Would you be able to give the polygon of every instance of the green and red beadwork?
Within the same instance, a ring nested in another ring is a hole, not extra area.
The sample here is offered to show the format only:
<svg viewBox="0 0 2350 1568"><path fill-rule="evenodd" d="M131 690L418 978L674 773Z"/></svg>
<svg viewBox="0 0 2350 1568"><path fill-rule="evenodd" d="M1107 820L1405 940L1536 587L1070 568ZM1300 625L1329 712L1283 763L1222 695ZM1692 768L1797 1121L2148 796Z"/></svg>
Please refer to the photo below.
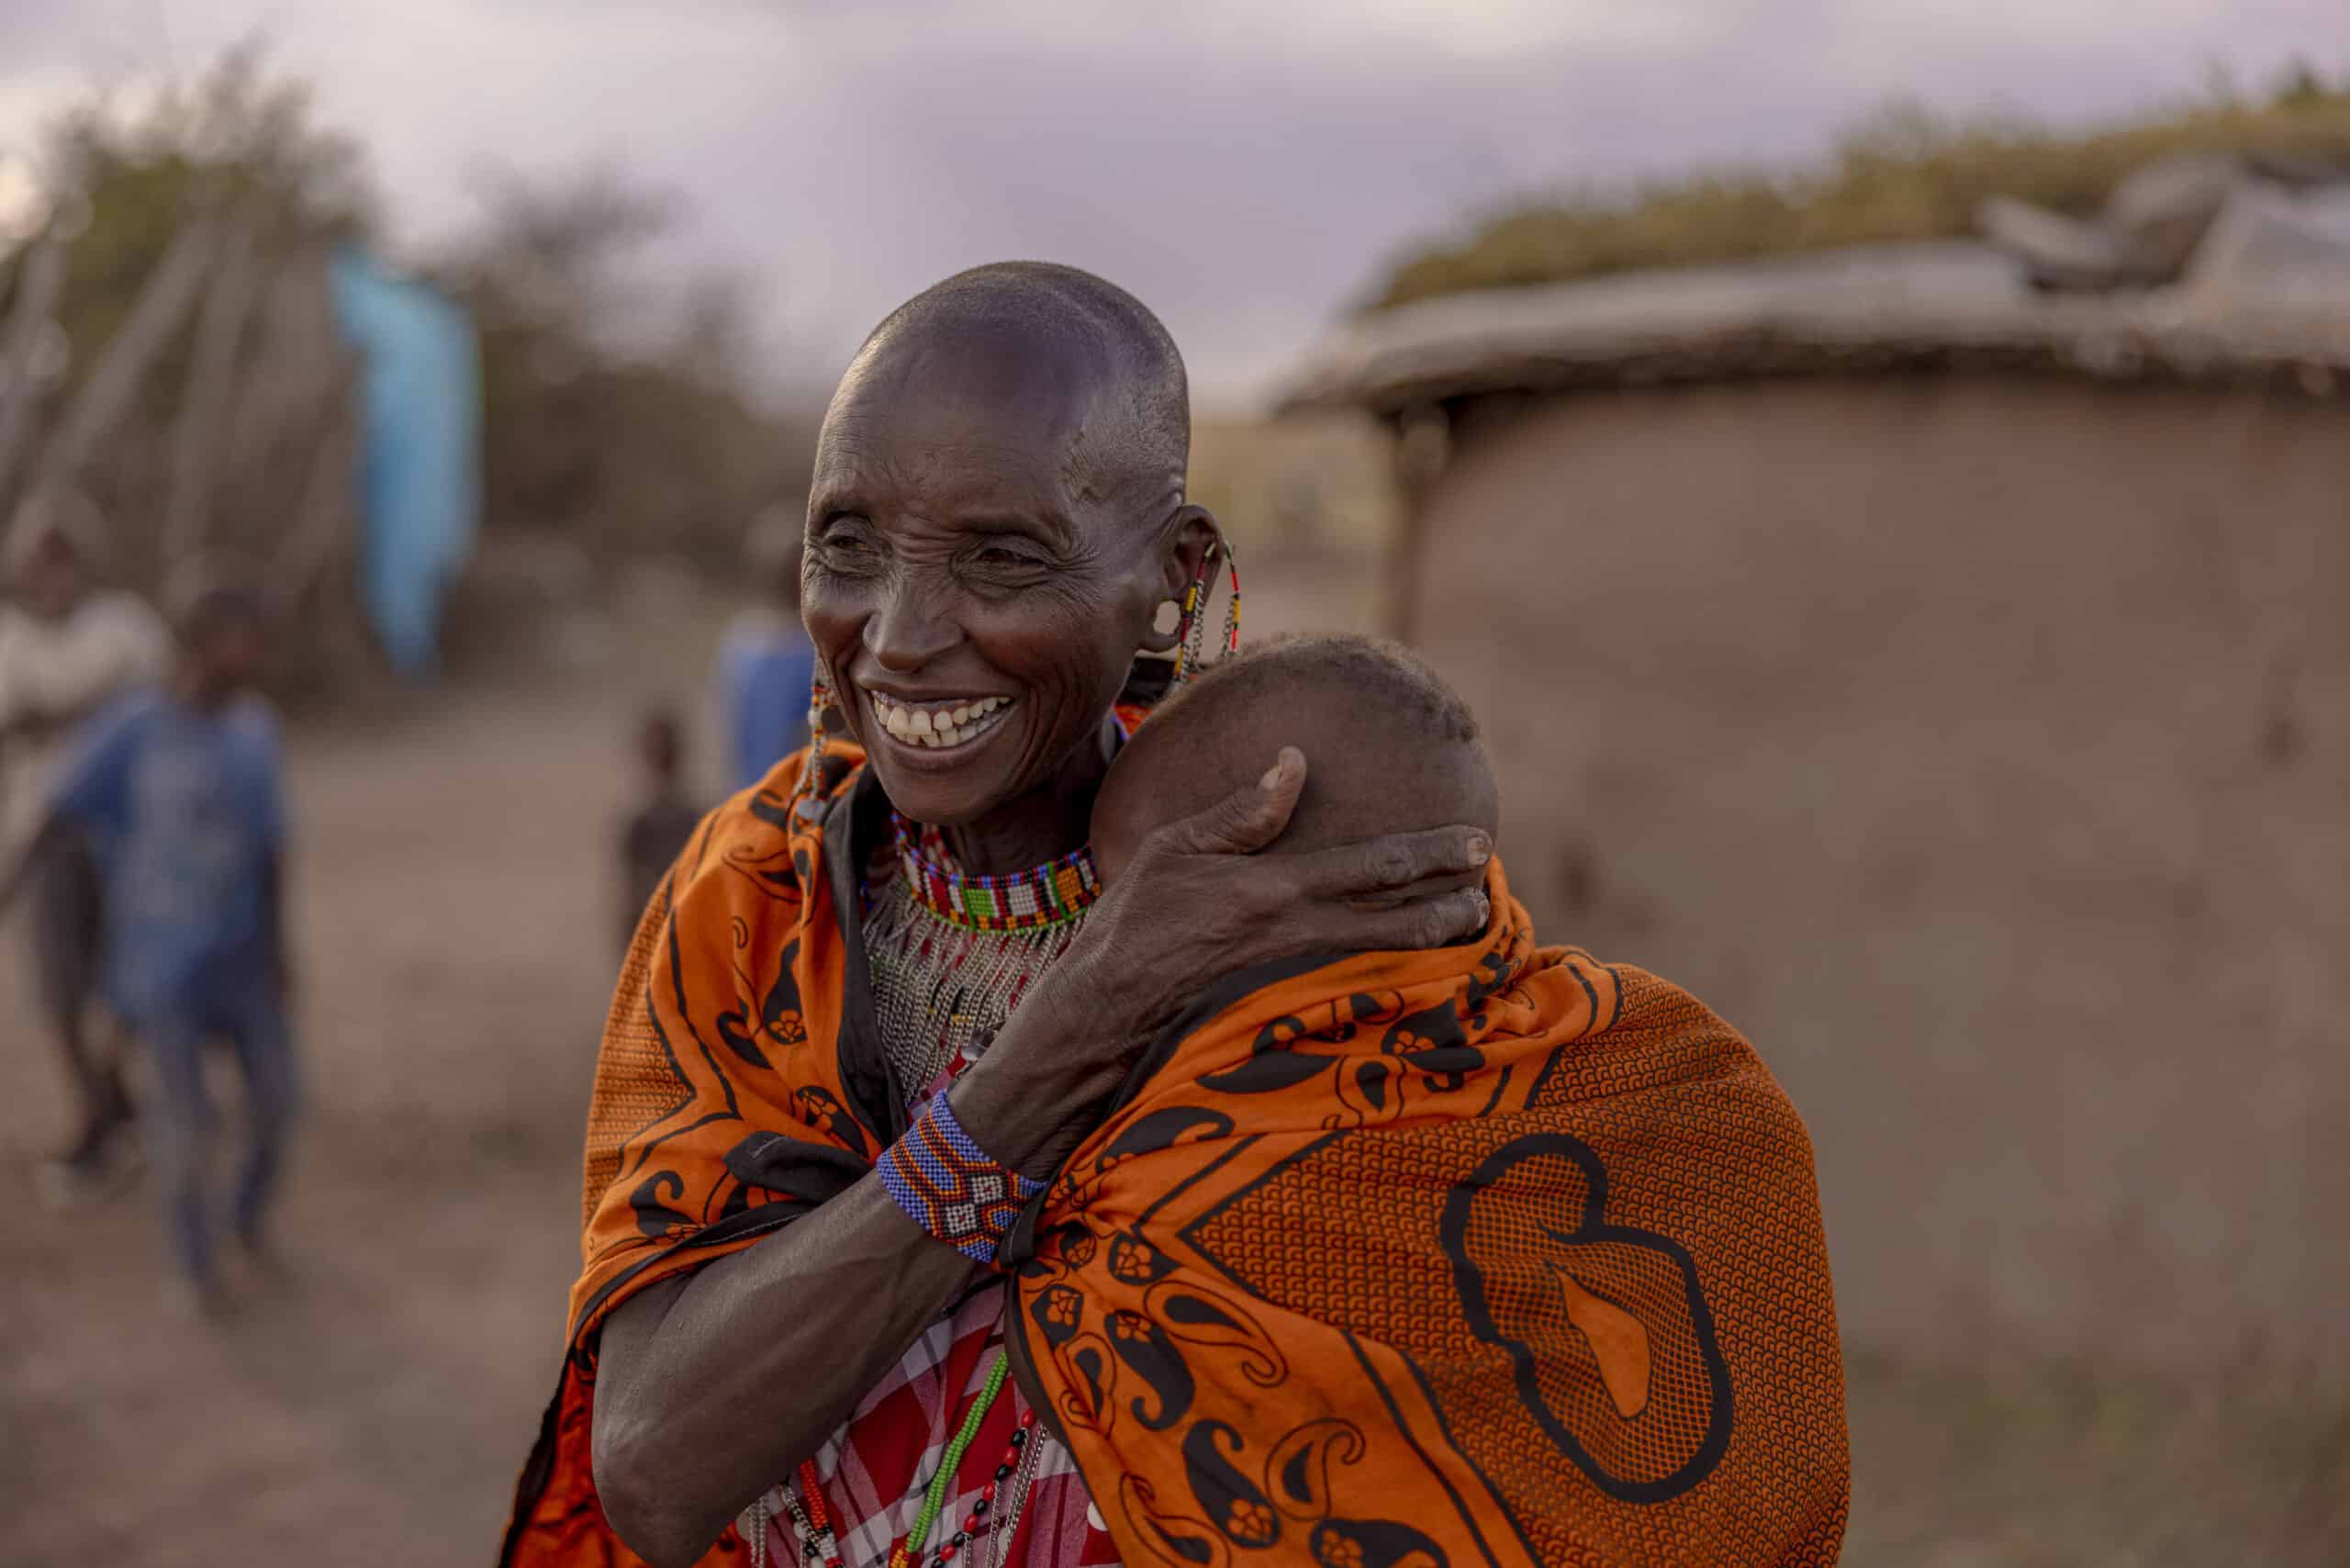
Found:
<svg viewBox="0 0 2350 1568"><path fill-rule="evenodd" d="M951 925L992 932L1048 929L1078 920L1101 894L1101 884L1089 846L1084 846L1043 866L1003 875L969 875L954 867L936 828L917 825L893 812L894 838L903 874L917 903Z"/></svg>

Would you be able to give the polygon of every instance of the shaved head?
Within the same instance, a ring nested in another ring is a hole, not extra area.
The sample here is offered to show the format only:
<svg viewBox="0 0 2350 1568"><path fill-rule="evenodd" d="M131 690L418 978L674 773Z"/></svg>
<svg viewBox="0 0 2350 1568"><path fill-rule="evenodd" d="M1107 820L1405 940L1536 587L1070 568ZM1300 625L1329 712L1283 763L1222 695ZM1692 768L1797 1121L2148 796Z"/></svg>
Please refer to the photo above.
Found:
<svg viewBox="0 0 2350 1568"><path fill-rule="evenodd" d="M1307 758L1306 784L1288 827L1266 853L1301 853L1381 835L1460 825L1499 829L1498 790L1472 711L1426 662L1402 646L1356 635L1281 638L1214 666L1168 700L1136 733L1115 763L1096 803L1091 842L1104 880L1114 879L1152 829L1203 810L1260 778L1285 745L1296 745Z"/></svg>
<svg viewBox="0 0 2350 1568"><path fill-rule="evenodd" d="M1038 262L1008 262L986 264L948 277L900 306L871 332L858 356L859 362L909 353L935 360L959 347L983 354L1019 356L1079 404L1065 459L1070 489L1080 498L1108 498L1132 491L1181 493L1188 459L1191 422L1186 370L1175 342L1157 316L1128 292L1080 268Z"/></svg>

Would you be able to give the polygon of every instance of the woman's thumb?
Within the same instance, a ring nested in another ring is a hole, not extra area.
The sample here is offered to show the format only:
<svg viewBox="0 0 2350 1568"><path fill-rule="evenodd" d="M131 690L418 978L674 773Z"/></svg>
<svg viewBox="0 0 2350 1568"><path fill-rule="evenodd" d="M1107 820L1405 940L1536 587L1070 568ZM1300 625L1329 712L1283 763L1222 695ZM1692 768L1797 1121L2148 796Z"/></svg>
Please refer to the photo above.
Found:
<svg viewBox="0 0 2350 1568"><path fill-rule="evenodd" d="M1303 753L1293 746L1284 746L1272 766L1255 785L1238 790L1179 825L1178 845L1186 853L1247 854L1263 848L1280 836L1294 812L1305 778L1306 766Z"/></svg>

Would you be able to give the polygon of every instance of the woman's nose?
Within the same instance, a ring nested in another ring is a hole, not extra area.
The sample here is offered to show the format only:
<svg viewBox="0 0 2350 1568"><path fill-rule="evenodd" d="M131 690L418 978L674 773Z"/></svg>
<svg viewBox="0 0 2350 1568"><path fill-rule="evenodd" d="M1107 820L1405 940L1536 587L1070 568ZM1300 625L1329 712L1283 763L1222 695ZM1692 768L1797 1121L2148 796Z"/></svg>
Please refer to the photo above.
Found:
<svg viewBox="0 0 2350 1568"><path fill-rule="evenodd" d="M898 674L912 674L954 646L962 634L934 590L919 581L900 581L887 596L866 626L865 640L870 653L884 668Z"/></svg>

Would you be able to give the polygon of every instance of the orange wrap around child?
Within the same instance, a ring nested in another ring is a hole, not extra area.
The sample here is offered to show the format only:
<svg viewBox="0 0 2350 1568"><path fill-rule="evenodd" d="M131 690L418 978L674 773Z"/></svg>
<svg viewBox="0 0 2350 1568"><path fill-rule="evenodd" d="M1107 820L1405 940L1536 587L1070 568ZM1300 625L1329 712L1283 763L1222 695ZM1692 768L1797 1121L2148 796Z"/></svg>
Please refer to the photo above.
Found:
<svg viewBox="0 0 2350 1568"><path fill-rule="evenodd" d="M1497 862L1486 878L1494 918L1481 939L1457 947L1296 962L1219 980L1136 1070L1117 1109L1062 1168L1017 1253L1013 1355L1070 1445L1129 1564L1315 1563L1328 1568L1640 1562L1823 1563L1836 1559L1850 1493L1841 1358L1808 1139L1798 1116L1746 1040L1695 1000L1656 977L1537 940ZM1310 735L1308 791L1277 850L1303 853L1370 834L1498 818L1474 721L1436 677L1402 652L1348 638L1271 645L1209 674L1136 734L1096 807L1093 841L1105 878L1113 878L1151 826L1220 796L1283 735Z"/></svg>
<svg viewBox="0 0 2350 1568"><path fill-rule="evenodd" d="M1331 1568L1596 1562L1823 1563L1835 1561L1850 1492L1841 1360L1807 1138L1796 1114L1745 1040L1701 1004L1657 978L1570 949L1539 947L1498 868L1489 883L1497 916L1483 943L1449 951L1362 956L1252 986L1199 1022L1062 1171L1035 1223L1034 1257L1019 1266L1014 1362L1028 1361L1129 1564L1316 1563Z"/></svg>

